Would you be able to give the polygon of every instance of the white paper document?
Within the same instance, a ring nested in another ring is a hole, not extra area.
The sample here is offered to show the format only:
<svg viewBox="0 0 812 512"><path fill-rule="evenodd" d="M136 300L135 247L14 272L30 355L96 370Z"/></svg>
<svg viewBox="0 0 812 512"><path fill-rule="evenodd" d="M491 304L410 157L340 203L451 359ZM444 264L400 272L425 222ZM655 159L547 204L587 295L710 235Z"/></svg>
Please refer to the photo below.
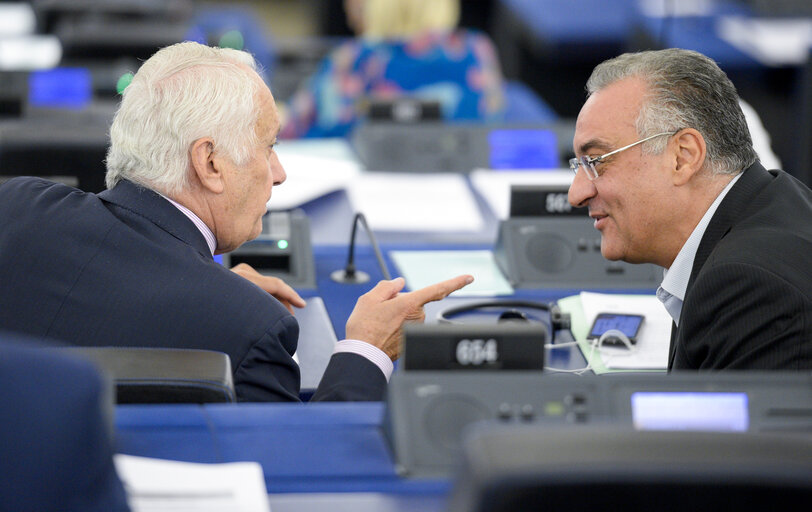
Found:
<svg viewBox="0 0 812 512"><path fill-rule="evenodd" d="M807 18L762 19L739 16L722 17L717 23L716 28L719 37L766 66L797 66L805 63L812 45L812 19Z"/></svg>
<svg viewBox="0 0 812 512"><path fill-rule="evenodd" d="M410 290L414 290L463 274L471 274L474 278L474 282L463 288L452 293L451 296L480 296L513 295L513 289L497 266L492 252L484 249L479 251L390 251L390 256L405 279Z"/></svg>
<svg viewBox="0 0 812 512"><path fill-rule="evenodd" d="M512 185L542 185L560 187L568 189L575 175L569 170L510 171L496 171L485 169L473 170L470 177L473 188L481 195L497 218L503 220L509 218L511 189Z"/></svg>
<svg viewBox="0 0 812 512"><path fill-rule="evenodd" d="M190 463L117 454L114 457L115 466L127 493L129 505L133 512L271 512L261 466L255 462L243 462L216 464Z"/></svg>
<svg viewBox="0 0 812 512"><path fill-rule="evenodd" d="M268 204L268 210L284 210L294 208L312 200L337 190L343 189L354 180L361 171L359 164L351 160L306 155L295 152L286 152L280 151L280 160L287 174L287 179L282 185L273 187L272 196Z"/></svg>
<svg viewBox="0 0 812 512"><path fill-rule="evenodd" d="M358 176L348 188L349 197L355 211L363 213L373 231L438 232L477 232L484 228L484 221L471 191L463 175L443 173L431 174L368 172Z"/></svg>
<svg viewBox="0 0 812 512"><path fill-rule="evenodd" d="M666 369L668 358L672 320L662 304L654 295L622 295L581 292L580 296L586 323L590 326L599 312L642 314L644 318L634 349L630 350L624 347L606 346L595 349L607 369ZM592 349L588 342L581 344L582 350L588 358Z"/></svg>

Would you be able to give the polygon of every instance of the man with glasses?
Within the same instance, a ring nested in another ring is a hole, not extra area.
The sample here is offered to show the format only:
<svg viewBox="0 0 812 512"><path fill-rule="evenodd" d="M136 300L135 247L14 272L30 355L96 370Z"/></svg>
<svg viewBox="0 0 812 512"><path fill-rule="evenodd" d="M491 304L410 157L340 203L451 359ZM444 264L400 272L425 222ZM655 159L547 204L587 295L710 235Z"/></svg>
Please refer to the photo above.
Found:
<svg viewBox="0 0 812 512"><path fill-rule="evenodd" d="M808 187L781 170L766 171L758 161L734 85L712 60L694 51L670 49L622 55L596 66L587 84L588 97L577 119L571 168L576 173L568 195L572 205L586 208L601 234L601 251L605 259L654 264L664 267L664 279L656 294L674 320L668 369L812 369L812 193Z"/></svg>

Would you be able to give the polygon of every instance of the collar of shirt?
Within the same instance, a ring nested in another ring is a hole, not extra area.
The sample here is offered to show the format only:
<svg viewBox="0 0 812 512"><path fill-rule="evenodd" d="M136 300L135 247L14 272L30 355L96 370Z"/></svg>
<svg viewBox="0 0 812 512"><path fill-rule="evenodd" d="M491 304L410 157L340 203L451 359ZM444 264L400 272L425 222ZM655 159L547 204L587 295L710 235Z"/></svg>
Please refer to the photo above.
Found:
<svg viewBox="0 0 812 512"><path fill-rule="evenodd" d="M210 229L199 217L186 207L167 197L162 194L158 194L173 205L192 221L201 233L205 239L213 257L216 247L216 240L213 233Z"/></svg>
<svg viewBox="0 0 812 512"><path fill-rule="evenodd" d="M743 173L738 173L720 193L708 209L683 246L669 269L664 269L664 278L656 294L658 298L664 305L674 321L678 326L682 305L698 248L708 224L726 195Z"/></svg>

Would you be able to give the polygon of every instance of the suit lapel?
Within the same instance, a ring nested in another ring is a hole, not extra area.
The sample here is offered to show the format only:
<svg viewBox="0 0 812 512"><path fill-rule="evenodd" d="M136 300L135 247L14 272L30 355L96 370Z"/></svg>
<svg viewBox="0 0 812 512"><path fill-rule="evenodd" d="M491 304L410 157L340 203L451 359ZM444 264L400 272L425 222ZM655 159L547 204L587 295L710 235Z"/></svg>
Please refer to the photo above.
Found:
<svg viewBox="0 0 812 512"><path fill-rule="evenodd" d="M711 219L701 240L695 256L690 277L686 290L685 298L687 299L694 281L717 244L730 230L735 224L742 212L750 206L754 197L769 184L773 177L760 163L757 162L743 172L743 174L726 195ZM676 324L672 324L671 340L669 352L668 368L672 368L679 336L679 329Z"/></svg>
<svg viewBox="0 0 812 512"><path fill-rule="evenodd" d="M114 204L131 211L147 219L176 238L198 250L204 257L211 258L211 252L203 235L190 219L173 205L154 191L138 185L128 180L122 180L111 189L102 192L97 196L104 201Z"/></svg>
<svg viewBox="0 0 812 512"><path fill-rule="evenodd" d="M686 296L699 272L717 244L729 231L741 216L742 212L750 206L755 196L769 184L773 176L766 171L760 163L757 162L746 170L736 184L732 187L719 206L709 223L699 245L694 261L686 292Z"/></svg>
<svg viewBox="0 0 812 512"><path fill-rule="evenodd" d="M673 366L674 359L676 350L676 343L678 335L678 327L675 322L672 321L672 325L670 342L669 351L669 356L667 365L667 369L670 371Z"/></svg>

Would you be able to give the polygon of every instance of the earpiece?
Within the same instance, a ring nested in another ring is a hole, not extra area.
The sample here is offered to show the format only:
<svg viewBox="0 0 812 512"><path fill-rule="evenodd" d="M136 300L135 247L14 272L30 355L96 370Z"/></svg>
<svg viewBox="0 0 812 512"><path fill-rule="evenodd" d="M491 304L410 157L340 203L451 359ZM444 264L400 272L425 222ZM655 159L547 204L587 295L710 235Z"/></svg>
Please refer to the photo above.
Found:
<svg viewBox="0 0 812 512"><path fill-rule="evenodd" d="M516 308L534 309L549 312L551 320L552 330L556 331L571 328L570 315L561 311L558 305L554 303L545 304L539 302L511 300L507 301L481 301L444 309L437 313L437 323L460 323L452 318L462 314L498 308L504 310L499 316L499 321L530 321L526 314Z"/></svg>

